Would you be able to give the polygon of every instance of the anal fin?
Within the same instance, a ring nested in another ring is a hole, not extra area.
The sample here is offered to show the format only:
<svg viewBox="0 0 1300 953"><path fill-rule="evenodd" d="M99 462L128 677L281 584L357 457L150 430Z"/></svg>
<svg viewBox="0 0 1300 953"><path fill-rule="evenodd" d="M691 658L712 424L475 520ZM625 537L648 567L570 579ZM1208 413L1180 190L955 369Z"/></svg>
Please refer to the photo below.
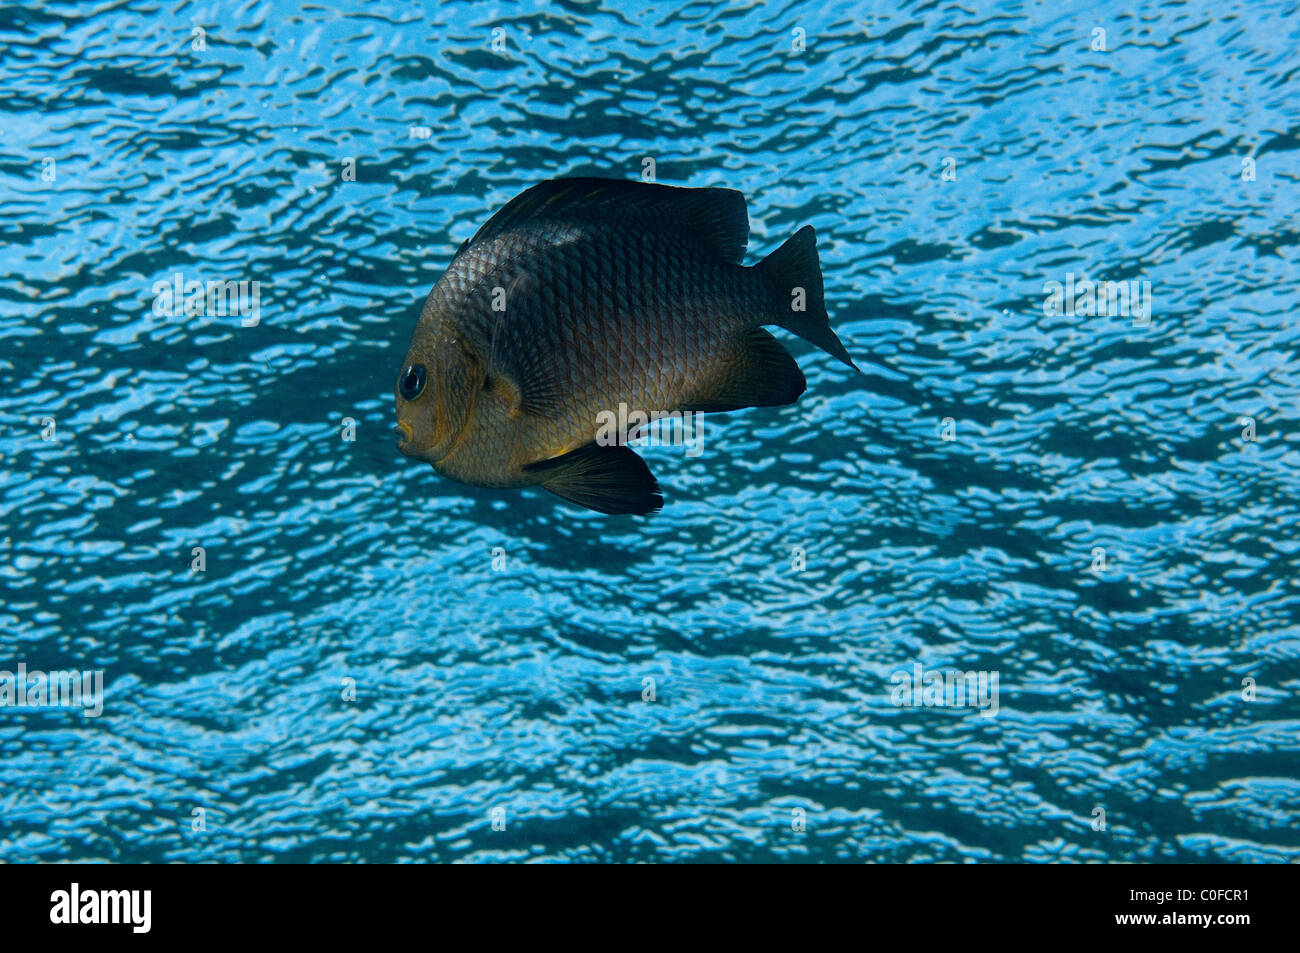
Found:
<svg viewBox="0 0 1300 953"><path fill-rule="evenodd" d="M742 344L725 364L710 390L681 408L690 411L730 411L748 407L776 406L794 403L806 388L806 381L794 358L771 334L761 328L754 328L745 334Z"/></svg>
<svg viewBox="0 0 1300 953"><path fill-rule="evenodd" d="M524 471L542 476L541 487L574 504L610 515L627 514L646 515L660 509L664 503L657 482L642 458L626 446L600 446L594 442L562 456L527 465Z"/></svg>

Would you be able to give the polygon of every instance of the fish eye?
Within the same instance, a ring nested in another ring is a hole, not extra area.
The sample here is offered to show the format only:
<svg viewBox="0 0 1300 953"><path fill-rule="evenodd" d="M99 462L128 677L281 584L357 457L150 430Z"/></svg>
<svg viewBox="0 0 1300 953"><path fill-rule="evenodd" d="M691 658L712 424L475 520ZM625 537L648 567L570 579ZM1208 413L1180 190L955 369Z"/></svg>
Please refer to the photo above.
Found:
<svg viewBox="0 0 1300 953"><path fill-rule="evenodd" d="M412 364L405 369L399 381L399 391L402 398L408 401L413 401L422 393L426 382L426 371L424 366L419 364Z"/></svg>

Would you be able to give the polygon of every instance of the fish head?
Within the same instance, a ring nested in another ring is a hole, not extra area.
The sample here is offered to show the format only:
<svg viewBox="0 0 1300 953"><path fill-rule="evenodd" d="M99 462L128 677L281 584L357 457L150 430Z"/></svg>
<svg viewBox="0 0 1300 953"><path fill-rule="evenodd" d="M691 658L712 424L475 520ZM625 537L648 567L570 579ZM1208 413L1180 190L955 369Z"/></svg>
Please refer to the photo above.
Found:
<svg viewBox="0 0 1300 953"><path fill-rule="evenodd" d="M456 446L469 422L475 399L485 377L482 363L464 342L453 335L440 337L422 333L418 328L398 375L395 390L397 429L400 435L398 449L405 455L437 465Z"/></svg>

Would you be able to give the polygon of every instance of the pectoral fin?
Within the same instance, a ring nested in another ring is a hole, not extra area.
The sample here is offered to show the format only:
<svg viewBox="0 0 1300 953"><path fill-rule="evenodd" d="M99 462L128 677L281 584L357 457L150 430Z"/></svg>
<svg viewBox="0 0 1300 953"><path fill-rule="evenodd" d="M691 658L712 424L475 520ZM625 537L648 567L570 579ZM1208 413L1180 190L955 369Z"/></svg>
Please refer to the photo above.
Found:
<svg viewBox="0 0 1300 953"><path fill-rule="evenodd" d="M562 456L527 465L524 471L542 476L541 487L577 505L610 515L623 514L647 515L660 509L664 503L657 482L642 458L625 446L600 446L594 442Z"/></svg>
<svg viewBox="0 0 1300 953"><path fill-rule="evenodd" d="M561 368L548 356L549 350L538 346L533 337L537 330L537 319L541 305L537 279L526 270L512 277L504 291L504 311L500 313L493 328L486 367L489 386L497 388L506 396L512 413L523 412L538 416L554 417L563 411L565 392Z"/></svg>

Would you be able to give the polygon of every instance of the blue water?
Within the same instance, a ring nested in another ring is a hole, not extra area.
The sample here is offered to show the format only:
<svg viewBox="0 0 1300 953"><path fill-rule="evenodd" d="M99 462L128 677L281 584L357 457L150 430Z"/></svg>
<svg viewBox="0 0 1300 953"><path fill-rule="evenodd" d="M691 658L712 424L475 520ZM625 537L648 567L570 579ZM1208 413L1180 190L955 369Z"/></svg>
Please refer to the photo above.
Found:
<svg viewBox="0 0 1300 953"><path fill-rule="evenodd" d="M1299 13L1293 3L920 3L678 3L212 4L126 1L11 5L0 11L0 669L102 670L104 713L0 707L0 860L229 861L667 860L1276 862L1300 859L1300 566ZM572 173L639 178L649 157L660 183L739 188L749 199L752 263L806 223L816 225L833 325L867 372L862 377L779 330L810 380L797 405L711 417L705 453L645 449L668 503L653 519L600 517L537 491L507 493L457 486L396 452L391 391L423 298L460 242L507 199L539 180ZM155 287L184 278L261 282L260 317L155 314ZM921 669L999 676L999 708L895 705L892 677ZM1071 276L1149 284L1150 316L1048 312L1046 288Z"/></svg>

